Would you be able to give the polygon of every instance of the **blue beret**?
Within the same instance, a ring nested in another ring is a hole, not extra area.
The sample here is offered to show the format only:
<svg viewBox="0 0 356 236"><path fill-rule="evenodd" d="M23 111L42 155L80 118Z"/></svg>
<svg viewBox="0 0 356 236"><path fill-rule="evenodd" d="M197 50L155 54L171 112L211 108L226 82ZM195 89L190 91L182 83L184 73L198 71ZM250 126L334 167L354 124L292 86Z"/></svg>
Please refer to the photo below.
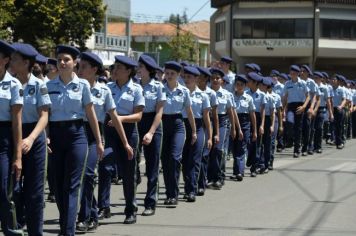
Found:
<svg viewBox="0 0 356 236"><path fill-rule="evenodd" d="M155 60L151 57L148 55L144 54L140 56L139 61L140 62L144 64L148 69L157 69L158 67L158 66Z"/></svg>
<svg viewBox="0 0 356 236"><path fill-rule="evenodd" d="M262 82L263 78L261 76L254 72L251 72L247 74L247 78L257 82Z"/></svg>
<svg viewBox="0 0 356 236"><path fill-rule="evenodd" d="M269 77L263 77L262 80L263 85L270 87L274 84L272 84L272 79Z"/></svg>
<svg viewBox="0 0 356 236"><path fill-rule="evenodd" d="M103 63L99 56L93 53L89 52L82 52L80 56L81 60L83 60L88 61L95 64L95 65L99 67L103 66Z"/></svg>
<svg viewBox="0 0 356 236"><path fill-rule="evenodd" d="M270 76L279 76L280 74L281 73L277 70L273 69L270 73Z"/></svg>
<svg viewBox="0 0 356 236"><path fill-rule="evenodd" d="M245 83L245 85L248 81L245 75L243 74L239 74L235 76L235 82L239 81Z"/></svg>
<svg viewBox="0 0 356 236"><path fill-rule="evenodd" d="M182 68L182 66L180 65L181 64L175 61L169 61L165 63L165 69L169 69L173 70L177 72L180 72Z"/></svg>
<svg viewBox="0 0 356 236"><path fill-rule="evenodd" d="M309 66L307 65L302 65L302 69L303 67L309 74L310 75L314 74L313 73Z"/></svg>
<svg viewBox="0 0 356 236"><path fill-rule="evenodd" d="M217 74L221 76L222 78L226 75L225 74L220 68L210 68L211 75L212 74Z"/></svg>
<svg viewBox="0 0 356 236"><path fill-rule="evenodd" d="M260 66L258 64L252 63L251 64L252 66L255 71L256 72L260 72L261 70Z"/></svg>
<svg viewBox="0 0 356 236"><path fill-rule="evenodd" d="M315 71L313 74L314 78L315 77L323 78L324 77L322 73L318 71Z"/></svg>
<svg viewBox="0 0 356 236"><path fill-rule="evenodd" d="M5 56L9 56L11 53L15 51L15 49L8 43L2 40L0 40L0 53L1 51L4 55L5 53Z"/></svg>
<svg viewBox="0 0 356 236"><path fill-rule="evenodd" d="M98 82L101 82L108 83L108 80L106 76L101 76L98 78Z"/></svg>
<svg viewBox="0 0 356 236"><path fill-rule="evenodd" d="M18 43L13 43L12 45L16 52L24 56L29 58L33 58L34 59L38 54L37 50L31 45L30 44Z"/></svg>
<svg viewBox="0 0 356 236"><path fill-rule="evenodd" d="M197 68L201 74L205 75L206 76L211 77L211 73L209 69L204 67L197 67Z"/></svg>
<svg viewBox="0 0 356 236"><path fill-rule="evenodd" d="M231 60L233 59L227 56L223 56L223 58L222 56L220 60L227 63L232 63L233 60Z"/></svg>
<svg viewBox="0 0 356 236"><path fill-rule="evenodd" d="M340 82L341 81L345 83L346 83L347 80L346 77L345 77L342 75L337 75Z"/></svg>
<svg viewBox="0 0 356 236"><path fill-rule="evenodd" d="M294 71L299 73L300 71L300 67L296 65L292 65L290 68L290 71Z"/></svg>
<svg viewBox="0 0 356 236"><path fill-rule="evenodd" d="M248 68L252 70L255 70L254 66L252 65L254 64L245 64L245 68Z"/></svg>
<svg viewBox="0 0 356 236"><path fill-rule="evenodd" d="M199 76L200 74L199 70L195 67L193 66L185 66L184 69L184 73L189 74L196 76Z"/></svg>
<svg viewBox="0 0 356 236"><path fill-rule="evenodd" d="M164 73L164 69L161 67L157 66L156 70L162 72L160 73Z"/></svg>
<svg viewBox="0 0 356 236"><path fill-rule="evenodd" d="M184 66L189 66L189 63L187 61L183 61L179 64L181 64L181 66L186 67Z"/></svg>
<svg viewBox="0 0 356 236"><path fill-rule="evenodd" d="M329 78L329 76L327 72L322 72L323 77L327 79Z"/></svg>
<svg viewBox="0 0 356 236"><path fill-rule="evenodd" d="M282 78L287 81L288 79L289 81L289 76L287 74L283 73L282 73L278 76L281 78Z"/></svg>
<svg viewBox="0 0 356 236"><path fill-rule="evenodd" d="M79 49L76 48L76 47L68 45L58 45L56 48L56 55L60 54L61 53L66 53L71 55L74 59L77 58L77 57L80 53Z"/></svg>
<svg viewBox="0 0 356 236"><path fill-rule="evenodd" d="M120 63L125 65L129 67L136 67L138 66L137 62L129 57L125 56L118 55L116 56L115 57L115 63Z"/></svg>
<svg viewBox="0 0 356 236"><path fill-rule="evenodd" d="M38 54L35 59L37 63L42 64L47 64L48 60L48 58L39 53Z"/></svg>
<svg viewBox="0 0 356 236"><path fill-rule="evenodd" d="M47 64L51 64L52 65L57 66L57 60L53 58L48 58Z"/></svg>

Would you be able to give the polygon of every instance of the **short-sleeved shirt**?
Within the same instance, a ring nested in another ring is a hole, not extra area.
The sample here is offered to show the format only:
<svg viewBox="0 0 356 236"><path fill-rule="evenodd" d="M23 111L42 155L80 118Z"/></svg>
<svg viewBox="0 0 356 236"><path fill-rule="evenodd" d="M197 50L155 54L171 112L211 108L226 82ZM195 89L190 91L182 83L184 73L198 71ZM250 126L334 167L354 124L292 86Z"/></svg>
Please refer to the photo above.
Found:
<svg viewBox="0 0 356 236"><path fill-rule="evenodd" d="M134 113L135 106L136 107L141 106L145 107L145 100L143 95L143 91L140 85L136 83L134 83L131 78L127 83L120 88L117 84L118 83L113 82L109 83L108 86L112 93L112 95L116 105L116 109L119 115L129 115Z"/></svg>
<svg viewBox="0 0 356 236"><path fill-rule="evenodd" d="M308 77L306 81L305 81L309 90L310 98L311 100L315 95L318 96L320 95L319 92L318 86L315 81L309 78Z"/></svg>
<svg viewBox="0 0 356 236"><path fill-rule="evenodd" d="M320 107L326 107L327 101L331 96L330 95L328 87L326 85L321 83L318 88L319 89L320 99Z"/></svg>
<svg viewBox="0 0 356 236"><path fill-rule="evenodd" d="M265 115L267 116L271 116L271 114L274 114L275 110L275 104L274 99L272 95L268 93L265 93L266 102L265 109Z"/></svg>
<svg viewBox="0 0 356 236"><path fill-rule="evenodd" d="M196 88L191 94L190 92L191 105L194 118L199 119L203 118L203 113L206 109L210 110L211 107L208 95L202 91L198 88ZM187 114L185 110L183 110L183 118L187 118Z"/></svg>
<svg viewBox="0 0 356 236"><path fill-rule="evenodd" d="M69 83L65 85L62 81L58 75L54 80L47 82L48 93L52 102L49 119L51 121L66 121L82 119L86 118L85 106L93 102L90 90L90 85L86 80L78 78L78 76L73 73L73 79Z"/></svg>
<svg viewBox="0 0 356 236"><path fill-rule="evenodd" d="M209 87L207 86L205 90L203 92L207 94L208 95L211 107L214 107L218 105L217 102L216 92Z"/></svg>
<svg viewBox="0 0 356 236"><path fill-rule="evenodd" d="M265 93L261 91L258 88L255 92L251 92L253 91L249 89L247 92L252 98L255 106L255 112L261 113L261 108L265 106L267 102Z"/></svg>
<svg viewBox="0 0 356 236"><path fill-rule="evenodd" d="M189 94L189 90L185 87L178 83L177 82L177 86L172 92L169 88L167 83L164 84L163 92L166 93L166 102L164 106L163 114L169 115L176 114L180 114L187 108L191 106L191 99Z"/></svg>
<svg viewBox="0 0 356 236"><path fill-rule="evenodd" d="M45 106L51 107L51 102L46 84L42 80L37 78L32 74L31 74L29 80L27 84L24 88L24 104L22 114L22 122L25 123L32 123L37 122L39 118L38 109L39 108Z"/></svg>
<svg viewBox="0 0 356 236"><path fill-rule="evenodd" d="M255 106L253 100L251 96L245 92L241 95L240 96L235 93L234 98L234 99L236 106L236 112L239 114L247 114L251 112L255 112Z"/></svg>
<svg viewBox="0 0 356 236"><path fill-rule="evenodd" d="M354 88L352 91L352 100L354 105L356 105L356 91ZM356 125L356 124L355 123L355 125Z"/></svg>
<svg viewBox="0 0 356 236"><path fill-rule="evenodd" d="M236 74L231 71L228 72L230 73L227 73L224 77L224 81L226 81L223 87L223 88L232 93L234 92L234 88L235 78Z"/></svg>
<svg viewBox="0 0 356 236"><path fill-rule="evenodd" d="M280 83L281 82L277 81L273 88L273 92L275 92L277 94L281 97L283 96L284 84Z"/></svg>
<svg viewBox="0 0 356 236"><path fill-rule="evenodd" d="M337 87L337 88L333 90L334 95L333 100L333 107L337 107L341 105L343 99L346 99L347 97L345 90L340 86Z"/></svg>
<svg viewBox="0 0 356 236"><path fill-rule="evenodd" d="M281 108L282 108L283 104L282 106L281 96L273 91L271 91L273 92L269 94L273 97L273 98L275 106L276 109Z"/></svg>
<svg viewBox="0 0 356 236"><path fill-rule="evenodd" d="M145 107L143 112L146 113L156 112L156 106L158 102L166 101L166 93L162 92L164 87L162 83L151 78L150 82L145 85L142 86L145 100Z"/></svg>
<svg viewBox="0 0 356 236"><path fill-rule="evenodd" d="M287 81L284 88L283 96L288 95L287 98L287 103L291 103L298 102L298 103L303 102L306 100L306 94L310 93L306 83L306 82L298 78L299 79L295 82L294 82L291 80Z"/></svg>
<svg viewBox="0 0 356 236"><path fill-rule="evenodd" d="M227 109L228 109L235 106L232 99L231 94L230 92L222 88L220 88L220 89L216 91L217 101L218 103L217 112L219 115L223 115L227 114Z"/></svg>
<svg viewBox="0 0 356 236"><path fill-rule="evenodd" d="M23 91L21 83L15 78L11 76L8 72L6 72L3 79L0 82L0 121L12 121L11 108L14 105L23 105Z"/></svg>

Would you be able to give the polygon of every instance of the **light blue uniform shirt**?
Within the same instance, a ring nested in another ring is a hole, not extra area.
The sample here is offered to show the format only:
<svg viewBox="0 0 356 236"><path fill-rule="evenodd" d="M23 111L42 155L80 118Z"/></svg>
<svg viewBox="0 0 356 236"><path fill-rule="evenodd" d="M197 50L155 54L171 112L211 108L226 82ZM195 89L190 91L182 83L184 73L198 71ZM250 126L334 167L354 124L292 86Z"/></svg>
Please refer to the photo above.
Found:
<svg viewBox="0 0 356 236"><path fill-rule="evenodd" d="M187 108L191 106L191 99L189 94L189 90L185 87L178 83L176 88L172 91L168 88L168 84L166 82L164 85L163 92L166 93L166 102L164 106L163 114L169 115L176 114L180 114Z"/></svg>
<svg viewBox="0 0 356 236"><path fill-rule="evenodd" d="M23 105L23 91L21 83L15 78L11 76L8 72L5 72L5 76L4 77L0 82L0 121L11 121L12 119L11 110L11 106L16 105Z"/></svg>
<svg viewBox="0 0 356 236"><path fill-rule="evenodd" d="M354 105L356 105L356 90L354 89L352 90L353 94L353 99L352 100ZM356 124L355 123L355 125L356 125Z"/></svg>
<svg viewBox="0 0 356 236"><path fill-rule="evenodd" d="M91 92L93 103L96 115L98 122L103 123L104 123L107 112L116 108L116 106L112 96L111 91L105 84L99 83L97 82L90 90Z"/></svg>
<svg viewBox="0 0 356 236"><path fill-rule="evenodd" d="M334 95L334 93L332 85L328 84L326 84L327 87L329 91L330 97L333 97Z"/></svg>
<svg viewBox="0 0 356 236"><path fill-rule="evenodd" d="M222 88L220 88L216 93L218 103L217 112L219 115L223 115L227 114L227 109L232 108L230 107L235 107L234 102L231 97L231 93L226 90Z"/></svg>
<svg viewBox="0 0 356 236"><path fill-rule="evenodd" d="M303 102L303 104L306 99L306 95L309 91L306 82L298 78L299 79L295 82L294 82L291 80L287 81L284 88L283 96L286 96L284 95L288 94L287 99L287 103L291 103L298 102L298 103Z"/></svg>
<svg viewBox="0 0 356 236"><path fill-rule="evenodd" d="M51 106L51 102L46 84L40 79L36 78L32 73L27 84L24 89L24 104L22 114L22 122L25 123L34 123L38 121L39 119L38 108L43 107L41 106L46 106L50 107Z"/></svg>
<svg viewBox="0 0 356 236"><path fill-rule="evenodd" d="M116 109L119 115L129 115L134 113L134 108L138 106L145 106L145 100L143 95L143 91L140 85L136 83L135 83L130 79L127 83L120 88L115 81L108 84L108 86L110 89L112 93L112 95L116 104Z"/></svg>
<svg viewBox="0 0 356 236"><path fill-rule="evenodd" d="M312 98L316 95L318 96L320 95L319 92L318 86L315 81L309 78L308 77L306 81L305 81L309 90L310 98L310 99L314 99Z"/></svg>
<svg viewBox="0 0 356 236"><path fill-rule="evenodd" d="M272 90L281 97L283 96L284 84L283 84L278 81L277 81Z"/></svg>
<svg viewBox="0 0 356 236"><path fill-rule="evenodd" d="M150 82L143 86L143 92L145 100L145 107L143 112L146 113L156 112L156 106L158 102L166 101L166 93L163 93L163 89L164 87L162 83L151 78Z"/></svg>
<svg viewBox="0 0 356 236"><path fill-rule="evenodd" d="M267 102L265 106L265 116L271 116L275 111L275 104L274 99L271 94L267 93L265 93L266 100Z"/></svg>
<svg viewBox="0 0 356 236"><path fill-rule="evenodd" d="M327 102L328 98L330 98L329 88L324 84L321 83L319 87L320 101L320 107L326 107Z"/></svg>
<svg viewBox="0 0 356 236"><path fill-rule="evenodd" d="M222 87L226 90L232 93L234 92L234 88L235 78L236 74L231 71L229 71L229 73L225 75L223 80L226 81L228 81L228 83L225 82L224 86Z"/></svg>
<svg viewBox="0 0 356 236"><path fill-rule="evenodd" d="M251 96L245 92L240 96L236 94L234 95L234 99L236 106L236 112L239 114L247 114L251 112L255 112L255 106L253 100Z"/></svg>
<svg viewBox="0 0 356 236"><path fill-rule="evenodd" d="M214 107L218 105L217 102L216 92L209 87L207 86L205 90L206 91L202 91L208 95L211 107Z"/></svg>
<svg viewBox="0 0 356 236"><path fill-rule="evenodd" d="M58 76L53 80L52 80L47 83L48 93L50 97L52 104L50 112L49 121L66 121L82 119L86 118L85 106L93 102L92 97L90 91L90 85L86 80L78 78L74 73L74 78L66 86Z"/></svg>
<svg viewBox="0 0 356 236"><path fill-rule="evenodd" d="M347 96L345 90L340 86L337 87L337 88L333 90L334 94L333 101L333 107L337 107L341 105L343 99L346 99Z"/></svg>
<svg viewBox="0 0 356 236"><path fill-rule="evenodd" d="M281 108L282 108L282 105L281 96L273 91L271 92L273 93L269 93L270 97L271 95L274 101L275 107L276 109Z"/></svg>
<svg viewBox="0 0 356 236"><path fill-rule="evenodd" d="M253 93L250 89L246 92L252 97L255 107L255 112L261 113L261 109L262 105L264 108L267 103L267 101L265 93L264 93L258 89Z"/></svg>
<svg viewBox="0 0 356 236"><path fill-rule="evenodd" d="M198 88L196 88L190 95L192 110L194 118L199 119L203 118L203 113L206 109L210 110L211 107L208 95L202 91ZM187 118L188 117L186 112L187 111L183 110L183 118Z"/></svg>

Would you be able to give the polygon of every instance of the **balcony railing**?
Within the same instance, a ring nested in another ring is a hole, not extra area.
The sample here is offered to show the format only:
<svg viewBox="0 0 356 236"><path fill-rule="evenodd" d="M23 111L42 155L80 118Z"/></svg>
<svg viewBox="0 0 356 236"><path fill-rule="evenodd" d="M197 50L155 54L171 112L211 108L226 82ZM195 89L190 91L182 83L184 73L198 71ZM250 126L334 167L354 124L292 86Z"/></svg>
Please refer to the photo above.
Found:
<svg viewBox="0 0 356 236"><path fill-rule="evenodd" d="M127 41L127 37L125 36L117 36L107 35L106 38L106 46L105 43L105 37L104 33L95 33L95 48L98 49L111 49L121 51L127 51L127 46L128 48Z"/></svg>

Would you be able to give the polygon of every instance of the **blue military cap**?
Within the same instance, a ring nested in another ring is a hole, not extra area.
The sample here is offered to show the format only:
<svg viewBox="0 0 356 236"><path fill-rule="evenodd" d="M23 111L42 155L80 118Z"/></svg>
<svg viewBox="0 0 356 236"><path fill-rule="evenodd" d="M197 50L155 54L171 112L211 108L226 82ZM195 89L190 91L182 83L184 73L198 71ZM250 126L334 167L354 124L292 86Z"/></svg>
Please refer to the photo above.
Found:
<svg viewBox="0 0 356 236"><path fill-rule="evenodd" d="M340 81L344 82L345 84L347 80L346 77L345 77L342 75L338 75Z"/></svg>
<svg viewBox="0 0 356 236"><path fill-rule="evenodd" d="M184 66L189 66L189 63L187 61L183 61L179 64L181 64L181 66L186 67Z"/></svg>
<svg viewBox="0 0 356 236"><path fill-rule="evenodd" d="M212 74L217 74L223 78L225 75L225 73L219 68L210 68L211 75Z"/></svg>
<svg viewBox="0 0 356 236"><path fill-rule="evenodd" d="M220 61L222 61L228 63L232 63L233 59L227 56L222 56L224 57L221 57Z"/></svg>
<svg viewBox="0 0 356 236"><path fill-rule="evenodd" d="M138 66L137 62L129 57L125 56L124 56L119 55L115 56L115 63L120 63L129 67L136 67Z"/></svg>
<svg viewBox="0 0 356 236"><path fill-rule="evenodd" d="M76 48L76 47L68 45L58 45L56 48L56 55L60 54L61 53L65 53L70 54L73 58L73 59L77 58L80 53L79 49Z"/></svg>
<svg viewBox="0 0 356 236"><path fill-rule="evenodd" d="M164 69L161 67L157 66L156 71L161 71L159 72L164 73Z"/></svg>
<svg viewBox="0 0 356 236"><path fill-rule="evenodd" d="M1 51L4 55L5 53L5 56L10 56L13 51L14 53L15 49L12 47L14 46L12 46L8 43L6 41L0 40L0 53Z"/></svg>
<svg viewBox="0 0 356 236"><path fill-rule="evenodd" d="M247 78L257 82L262 82L263 79L262 76L261 76L255 72L251 72L247 74Z"/></svg>
<svg viewBox="0 0 356 236"><path fill-rule="evenodd" d="M106 76L99 76L97 81L100 82L104 82L106 85L108 82L108 80Z"/></svg>
<svg viewBox="0 0 356 236"><path fill-rule="evenodd" d="M51 64L52 65L57 66L57 60L53 58L48 58L47 64Z"/></svg>
<svg viewBox="0 0 356 236"><path fill-rule="evenodd" d="M195 67L193 66L185 66L184 69L184 73L186 74L190 74L194 76L199 76L200 74L199 70Z"/></svg>
<svg viewBox="0 0 356 236"><path fill-rule="evenodd" d="M313 73L314 78L315 77L323 78L324 77L322 72L316 71Z"/></svg>
<svg viewBox="0 0 356 236"><path fill-rule="evenodd" d="M23 43L13 43L12 45L16 52L26 57L35 59L38 54L38 52L32 45Z"/></svg>
<svg viewBox="0 0 356 236"><path fill-rule="evenodd" d="M235 76L235 82L239 81L245 83L245 85L248 81L245 75L243 74L239 74Z"/></svg>
<svg viewBox="0 0 356 236"><path fill-rule="evenodd" d="M303 67L309 74L310 75L314 74L313 73L309 66L307 65L302 65L302 69Z"/></svg>
<svg viewBox="0 0 356 236"><path fill-rule="evenodd" d="M47 64L48 60L48 58L39 53L38 54L35 59L37 63L42 64Z"/></svg>
<svg viewBox="0 0 356 236"><path fill-rule="evenodd" d="M253 67L254 71L259 72L261 71L261 69L259 65L255 63L251 63L252 67Z"/></svg>
<svg viewBox="0 0 356 236"><path fill-rule="evenodd" d="M140 56L139 61L140 62L144 64L147 68L152 69L157 69L158 66L156 62L151 56L144 54Z"/></svg>
<svg viewBox="0 0 356 236"><path fill-rule="evenodd" d="M300 71L300 67L296 65L292 65L290 68L290 71L294 71L299 73Z"/></svg>
<svg viewBox="0 0 356 236"><path fill-rule="evenodd" d="M81 60L89 61L90 62L94 64L99 67L103 66L103 63L99 56L93 53L89 52L82 52L80 56Z"/></svg>
<svg viewBox="0 0 356 236"><path fill-rule="evenodd" d="M270 76L279 76L280 74L281 73L277 70L273 69L272 71L271 69Z"/></svg>
<svg viewBox="0 0 356 236"><path fill-rule="evenodd" d="M208 77L211 77L211 73L209 69L204 67L197 67L197 68L201 74L202 74Z"/></svg>
<svg viewBox="0 0 356 236"><path fill-rule="evenodd" d="M173 70L177 72L180 72L182 68L181 64L175 61L169 61L165 63L165 69L169 69Z"/></svg>
<svg viewBox="0 0 356 236"><path fill-rule="evenodd" d="M268 87L271 87L273 85L272 82L272 78L268 77L263 77L262 80L262 84Z"/></svg>
<svg viewBox="0 0 356 236"><path fill-rule="evenodd" d="M246 63L244 67L247 68L252 69L250 70L255 70L254 66L252 65L254 64L248 63L247 65Z"/></svg>
<svg viewBox="0 0 356 236"><path fill-rule="evenodd" d="M288 75L284 73L282 73L278 76L281 78L287 81L288 80L290 79Z"/></svg>
<svg viewBox="0 0 356 236"><path fill-rule="evenodd" d="M329 76L327 72L321 72L323 76L325 79L329 79Z"/></svg>

